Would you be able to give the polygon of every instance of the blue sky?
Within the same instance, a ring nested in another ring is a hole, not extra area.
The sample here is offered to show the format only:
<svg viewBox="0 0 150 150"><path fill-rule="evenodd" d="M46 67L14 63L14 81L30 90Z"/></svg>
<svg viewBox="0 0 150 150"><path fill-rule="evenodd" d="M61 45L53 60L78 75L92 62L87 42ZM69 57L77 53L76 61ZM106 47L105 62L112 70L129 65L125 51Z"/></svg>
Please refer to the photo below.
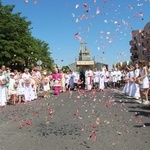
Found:
<svg viewBox="0 0 150 150"><path fill-rule="evenodd" d="M80 40L82 39L87 42L86 46L90 49L91 57L95 57L95 60L99 62L106 63L110 66L114 63L130 60L130 48L129 41L132 39L131 34L132 30L142 29L150 19L150 0L2 0L2 4L5 5L10 4L10 5L14 4L15 6L14 12L22 12L22 16L26 16L28 21L32 21L32 34L34 37L44 41L49 44L50 49L52 52L52 57L57 64L61 66L67 65L71 63L75 62L75 58L78 58L78 53L80 45Z"/></svg>

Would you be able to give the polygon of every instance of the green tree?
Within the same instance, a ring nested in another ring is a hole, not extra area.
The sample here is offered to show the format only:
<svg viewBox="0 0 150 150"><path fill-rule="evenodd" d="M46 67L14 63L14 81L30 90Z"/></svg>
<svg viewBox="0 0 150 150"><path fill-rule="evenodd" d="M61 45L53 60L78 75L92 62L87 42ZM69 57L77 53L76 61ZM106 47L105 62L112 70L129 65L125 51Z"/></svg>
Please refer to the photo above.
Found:
<svg viewBox="0 0 150 150"><path fill-rule="evenodd" d="M40 39L35 39L35 42L36 40L34 47L35 45L35 50L37 50L34 55L34 58L38 59L35 61L40 60L44 63L42 63L42 68L44 69L53 70L53 62L54 62L52 58L50 56L51 54L50 49L48 44L43 41L39 40Z"/></svg>
<svg viewBox="0 0 150 150"><path fill-rule="evenodd" d="M66 73L68 71L69 67L67 66L62 66L62 70Z"/></svg>
<svg viewBox="0 0 150 150"><path fill-rule="evenodd" d="M14 5L9 5L3 6L1 3L0 5L0 53L1 51L0 60L0 65L5 65L15 69L24 69L22 68L27 67L31 68L36 65L37 60L39 60L39 59L43 61L43 65L46 69L48 68L52 70L53 61L51 57L50 58L50 53L48 44L43 41L40 40L33 37L32 38L31 31L31 23L30 21L26 21L26 17L20 17L21 13L20 12L12 14L15 7Z"/></svg>

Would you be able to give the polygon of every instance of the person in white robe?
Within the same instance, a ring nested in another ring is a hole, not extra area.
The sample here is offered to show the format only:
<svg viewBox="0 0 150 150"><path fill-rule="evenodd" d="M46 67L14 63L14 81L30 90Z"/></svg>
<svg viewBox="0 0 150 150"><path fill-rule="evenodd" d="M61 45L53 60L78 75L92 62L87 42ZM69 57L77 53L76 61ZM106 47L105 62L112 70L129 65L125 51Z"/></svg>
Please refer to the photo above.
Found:
<svg viewBox="0 0 150 150"><path fill-rule="evenodd" d="M17 89L18 103L18 104L22 103L20 102L25 100L24 93L24 88L25 82L22 78L22 73L20 73L19 76L18 81L17 79L18 84Z"/></svg>
<svg viewBox="0 0 150 150"><path fill-rule="evenodd" d="M43 72L42 77L42 81L44 94L44 98L46 98L50 97L50 83L49 85L50 81L48 75L47 77L47 72Z"/></svg>
<svg viewBox="0 0 150 150"><path fill-rule="evenodd" d="M129 72L129 95L130 97L134 97L135 86L134 81L134 67L133 66L129 66L128 68Z"/></svg>
<svg viewBox="0 0 150 150"><path fill-rule="evenodd" d="M25 68L23 75L22 73L22 78L24 81L24 90L25 102L31 101L31 94L32 96L31 92L32 94L32 89L31 85L32 87L31 80L32 76L30 75L29 70L28 68Z"/></svg>
<svg viewBox="0 0 150 150"><path fill-rule="evenodd" d="M109 82L109 87L111 87L112 89L113 84L112 80L113 82L113 68L110 72L109 70L109 80L108 84Z"/></svg>
<svg viewBox="0 0 150 150"><path fill-rule="evenodd" d="M76 92L77 88L77 83L79 79L79 74L75 68L73 72L72 73L72 74L74 85L74 89Z"/></svg>
<svg viewBox="0 0 150 150"><path fill-rule="evenodd" d="M99 72L97 68L95 68L93 74L93 83L94 89L98 89L99 85Z"/></svg>
<svg viewBox="0 0 150 150"><path fill-rule="evenodd" d="M34 67L36 68L33 68L34 73L35 72L37 80L36 78L36 89L37 87L36 91L38 95L40 92L40 88L42 87L41 82L42 77L41 73L38 68Z"/></svg>
<svg viewBox="0 0 150 150"><path fill-rule="evenodd" d="M33 101L37 99L37 85L35 80L32 76L31 81L31 101Z"/></svg>
<svg viewBox="0 0 150 150"><path fill-rule="evenodd" d="M6 82L5 77L3 74L3 70L0 69L0 107L4 107L5 106L7 101L6 102L6 97L5 86Z"/></svg>
<svg viewBox="0 0 150 150"><path fill-rule="evenodd" d="M129 95L129 71L126 69L124 81L125 83L123 88L123 92L125 95Z"/></svg>
<svg viewBox="0 0 150 150"><path fill-rule="evenodd" d="M17 100L17 87L18 85L15 79L14 78L15 74L12 72L11 74L10 72L10 77L8 91L8 95L10 96L11 104L15 104Z"/></svg>
<svg viewBox="0 0 150 150"><path fill-rule="evenodd" d="M140 60L139 63L140 70L139 73L139 77L136 79L142 82L139 84L140 92L140 94L141 102L146 105L149 105L148 93L149 89L149 85L148 72L147 64L146 64L145 60ZM144 100L145 97L145 102Z"/></svg>
<svg viewBox="0 0 150 150"><path fill-rule="evenodd" d="M135 81L134 83L134 87L133 96L135 99L139 99L140 97L139 84L138 85ZM134 76L134 80L139 77L139 73L140 69L139 71L139 66L137 62L135 65Z"/></svg>
<svg viewBox="0 0 150 150"><path fill-rule="evenodd" d="M104 75L104 82L105 88L108 88L109 86L109 77L110 79L109 75L109 71L106 69L105 68Z"/></svg>
<svg viewBox="0 0 150 150"><path fill-rule="evenodd" d="M103 91L105 87L104 83L105 79L105 72L103 68L99 71L99 90L102 91Z"/></svg>
<svg viewBox="0 0 150 150"><path fill-rule="evenodd" d="M117 73L117 87L120 88L121 84L121 80L122 74L120 70L118 68L116 75Z"/></svg>
<svg viewBox="0 0 150 150"><path fill-rule="evenodd" d="M117 80L117 68L114 68L112 72L112 87L115 88L116 88Z"/></svg>
<svg viewBox="0 0 150 150"><path fill-rule="evenodd" d="M72 90L70 91L74 90L74 80L73 75L71 69L69 75L70 76L69 83L69 90Z"/></svg>
<svg viewBox="0 0 150 150"><path fill-rule="evenodd" d="M65 86L66 90L69 90L70 88L69 82L70 80L71 74L70 76L70 72L69 69L65 75Z"/></svg>
<svg viewBox="0 0 150 150"><path fill-rule="evenodd" d="M93 73L91 69L90 68L89 66L85 72L85 90L90 91L92 88L92 83Z"/></svg>
<svg viewBox="0 0 150 150"><path fill-rule="evenodd" d="M66 92L65 81L65 70L60 70L61 78L62 76L61 81L61 92Z"/></svg>

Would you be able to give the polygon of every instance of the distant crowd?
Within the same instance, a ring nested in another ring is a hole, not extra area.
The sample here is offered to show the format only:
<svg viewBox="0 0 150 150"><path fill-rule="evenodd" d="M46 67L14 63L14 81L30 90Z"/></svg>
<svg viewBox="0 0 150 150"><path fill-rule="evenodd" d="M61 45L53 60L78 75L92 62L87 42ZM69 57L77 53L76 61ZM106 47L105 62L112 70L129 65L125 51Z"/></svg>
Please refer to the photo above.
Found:
<svg viewBox="0 0 150 150"><path fill-rule="evenodd" d="M137 103L142 103L146 105L149 105L148 95L149 91L150 71L150 63L147 64L145 61L142 60L137 63L133 65L129 65L123 70L119 70L116 68L114 68L109 72L105 66L101 68L96 68L92 71L88 66L84 71L79 72L76 68L72 71L70 69L66 70L58 70L58 68L55 68L54 72L52 72L45 70L41 72L38 68L34 67L31 71L26 67L22 73L16 70L10 70L14 68L7 67L3 65L0 70L0 107L3 107L9 104L19 104L23 102L25 103L31 101L36 100L38 97L41 90L43 91L43 97L46 98L50 97L50 91L53 90L53 95L58 95L62 92L73 91L81 91L79 90L89 91L94 90L101 93L104 89L111 88L116 88L120 89L122 86L123 93L133 98L137 99Z"/></svg>

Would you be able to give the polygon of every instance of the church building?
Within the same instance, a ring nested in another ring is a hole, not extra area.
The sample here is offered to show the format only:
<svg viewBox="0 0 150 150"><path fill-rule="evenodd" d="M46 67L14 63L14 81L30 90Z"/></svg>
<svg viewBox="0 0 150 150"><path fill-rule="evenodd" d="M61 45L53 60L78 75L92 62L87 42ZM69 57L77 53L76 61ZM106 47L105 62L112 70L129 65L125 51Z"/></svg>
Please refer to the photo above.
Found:
<svg viewBox="0 0 150 150"><path fill-rule="evenodd" d="M87 43L83 41L80 43L80 46L79 51L78 58L75 62L75 63L70 64L68 67L72 70L74 70L74 68L76 68L80 71L86 71L84 70L88 67L87 66L91 68L93 71L95 67L96 68L97 68L99 69L103 67L104 65L108 70L108 66L109 65L98 62L94 61L96 60L91 59L90 52L89 48L86 46Z"/></svg>

